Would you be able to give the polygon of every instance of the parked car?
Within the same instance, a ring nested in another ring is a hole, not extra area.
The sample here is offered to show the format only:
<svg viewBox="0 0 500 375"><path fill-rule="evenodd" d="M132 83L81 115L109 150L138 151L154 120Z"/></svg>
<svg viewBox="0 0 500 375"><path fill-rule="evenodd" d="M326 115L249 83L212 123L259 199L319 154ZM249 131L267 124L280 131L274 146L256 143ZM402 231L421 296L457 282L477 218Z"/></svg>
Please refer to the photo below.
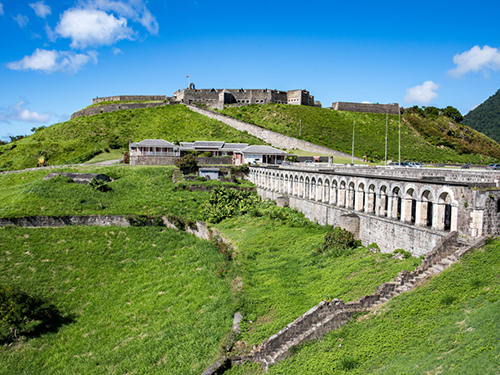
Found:
<svg viewBox="0 0 500 375"><path fill-rule="evenodd" d="M306 160L302 162L305 164L313 164L315 163L311 160Z"/></svg>
<svg viewBox="0 0 500 375"><path fill-rule="evenodd" d="M487 166L486 169L489 170L500 170L500 164L491 164Z"/></svg>
<svg viewBox="0 0 500 375"><path fill-rule="evenodd" d="M461 169L469 169L471 164L473 163L470 162L466 164L461 166Z"/></svg>

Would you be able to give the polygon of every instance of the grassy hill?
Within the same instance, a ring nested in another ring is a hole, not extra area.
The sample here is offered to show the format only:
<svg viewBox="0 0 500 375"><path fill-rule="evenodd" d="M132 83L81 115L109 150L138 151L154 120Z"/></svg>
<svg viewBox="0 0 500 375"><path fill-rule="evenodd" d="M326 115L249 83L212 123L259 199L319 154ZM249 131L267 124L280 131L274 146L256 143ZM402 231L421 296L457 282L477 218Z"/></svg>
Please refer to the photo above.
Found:
<svg viewBox="0 0 500 375"><path fill-rule="evenodd" d="M497 141L500 142L500 89L495 94L491 96L484 102L464 116L463 123Z"/></svg>
<svg viewBox="0 0 500 375"><path fill-rule="evenodd" d="M386 115L380 114L369 114L339 111L334 111L329 109L304 106L270 104L268 105L253 105L242 107L228 107L221 111L222 113L263 127L274 131L348 153L352 152L353 121L355 124L355 155L359 157L366 155L373 161L385 160ZM445 117L429 119L408 113L401 118L401 159L427 162L486 163L500 159L500 145L494 141L466 126L455 124ZM388 159L398 160L398 115L388 115Z"/></svg>
<svg viewBox="0 0 500 375"><path fill-rule="evenodd" d="M500 240L495 240L487 246L464 257L461 261L412 292L404 293L390 301L376 312L360 316L339 330L327 334L319 341L311 341L295 348L294 353L289 359L269 368L268 374L404 374L497 374L500 367L500 334L498 330L500 323ZM231 368L225 375L256 375L262 373L259 364L247 364Z"/></svg>
<svg viewBox="0 0 500 375"><path fill-rule="evenodd" d="M219 122L193 112L181 105L120 111L87 117L80 117L66 122L53 125L47 128L38 130L34 134L15 142L0 146L0 171L36 167L39 157L44 157L45 161L50 165L82 163L103 152L121 149L124 153L128 148L129 139L136 141L151 138L162 138L170 142L202 140L223 140L227 142L241 142L253 144L265 144L258 139Z"/></svg>

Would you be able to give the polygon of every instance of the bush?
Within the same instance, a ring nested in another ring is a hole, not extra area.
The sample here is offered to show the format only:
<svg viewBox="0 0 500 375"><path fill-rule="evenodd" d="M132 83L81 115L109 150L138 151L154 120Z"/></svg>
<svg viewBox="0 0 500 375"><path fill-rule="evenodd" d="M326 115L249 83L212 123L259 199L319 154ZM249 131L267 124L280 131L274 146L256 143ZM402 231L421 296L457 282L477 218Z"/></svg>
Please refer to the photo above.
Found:
<svg viewBox="0 0 500 375"><path fill-rule="evenodd" d="M176 159L175 164L178 168L184 171L196 172L198 169L197 158L193 154L189 154L182 158Z"/></svg>
<svg viewBox="0 0 500 375"><path fill-rule="evenodd" d="M108 184L104 181L98 178L93 178L88 185L90 188L104 192L110 191L111 189Z"/></svg>
<svg viewBox="0 0 500 375"><path fill-rule="evenodd" d="M130 156L129 152L125 152L123 158L123 163L125 164L129 164L130 162Z"/></svg>
<svg viewBox="0 0 500 375"><path fill-rule="evenodd" d="M326 254L334 257L338 257L343 255L347 255L351 254L353 249L359 245L359 241L355 240L354 235L350 232L346 230L339 227L335 227L332 231L326 232L325 239L319 250L320 253Z"/></svg>
<svg viewBox="0 0 500 375"><path fill-rule="evenodd" d="M210 194L209 199L204 202L201 207L201 214L204 220L214 223L218 223L224 219L249 212L260 199L256 194L246 191L239 191L231 189L227 189L220 187L216 187Z"/></svg>
<svg viewBox="0 0 500 375"><path fill-rule="evenodd" d="M52 305L37 297L31 296L17 287L13 286L0 286L0 339L10 341L19 337L19 334L28 331L30 324L36 321L45 322L49 321L58 314L57 309Z"/></svg>

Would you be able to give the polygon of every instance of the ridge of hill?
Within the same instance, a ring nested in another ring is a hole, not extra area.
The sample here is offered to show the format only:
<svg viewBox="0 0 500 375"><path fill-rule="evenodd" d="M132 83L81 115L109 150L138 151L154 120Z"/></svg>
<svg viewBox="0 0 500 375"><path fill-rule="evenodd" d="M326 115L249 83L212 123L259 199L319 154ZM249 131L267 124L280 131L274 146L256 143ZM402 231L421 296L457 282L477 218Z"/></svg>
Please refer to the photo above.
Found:
<svg viewBox="0 0 500 375"><path fill-rule="evenodd" d="M500 142L500 88L495 94L491 96L484 102L464 116L463 123L478 131L479 131L498 142Z"/></svg>
<svg viewBox="0 0 500 375"><path fill-rule="evenodd" d="M39 159L43 157L47 165L70 164L82 163L101 153L119 149L123 152L128 151L128 140L139 141L150 138L162 138L170 142L202 140L223 140L227 142L256 144L260 145L266 143L259 139L243 132L238 131L224 124L196 113L181 105L171 105L161 107L119 111L91 116L80 117L45 128L40 128L33 134L17 141L0 146L0 171L36 167Z"/></svg>
<svg viewBox="0 0 500 375"><path fill-rule="evenodd" d="M356 157L368 156L371 161L380 161L385 159L386 116L382 114L347 112L315 107L275 104L253 105L238 107L227 107L219 113L251 123L273 131L351 154L352 148L353 122L355 126L355 148L354 153ZM425 118L415 113L404 113L401 119L401 159L427 162L486 163L500 159L500 145L491 139L467 126L455 123L445 116ZM398 160L398 115L388 115L388 159Z"/></svg>

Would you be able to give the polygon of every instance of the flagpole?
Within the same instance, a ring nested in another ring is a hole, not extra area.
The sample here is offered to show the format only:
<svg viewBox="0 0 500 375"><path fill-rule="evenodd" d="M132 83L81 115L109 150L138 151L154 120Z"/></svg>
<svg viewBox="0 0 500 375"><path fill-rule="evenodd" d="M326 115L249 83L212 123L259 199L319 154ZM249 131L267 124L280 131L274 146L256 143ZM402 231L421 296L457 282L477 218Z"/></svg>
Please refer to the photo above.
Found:
<svg viewBox="0 0 500 375"><path fill-rule="evenodd" d="M388 115L386 112L386 129L385 146L385 166L387 166L387 146L388 130Z"/></svg>
<svg viewBox="0 0 500 375"><path fill-rule="evenodd" d="M399 165L401 165L401 114L399 106L399 103L398 105L398 113L399 131Z"/></svg>
<svg viewBox="0 0 500 375"><path fill-rule="evenodd" d="M352 147L352 164L354 164L354 148L355 132L355 120L353 120L353 130Z"/></svg>

